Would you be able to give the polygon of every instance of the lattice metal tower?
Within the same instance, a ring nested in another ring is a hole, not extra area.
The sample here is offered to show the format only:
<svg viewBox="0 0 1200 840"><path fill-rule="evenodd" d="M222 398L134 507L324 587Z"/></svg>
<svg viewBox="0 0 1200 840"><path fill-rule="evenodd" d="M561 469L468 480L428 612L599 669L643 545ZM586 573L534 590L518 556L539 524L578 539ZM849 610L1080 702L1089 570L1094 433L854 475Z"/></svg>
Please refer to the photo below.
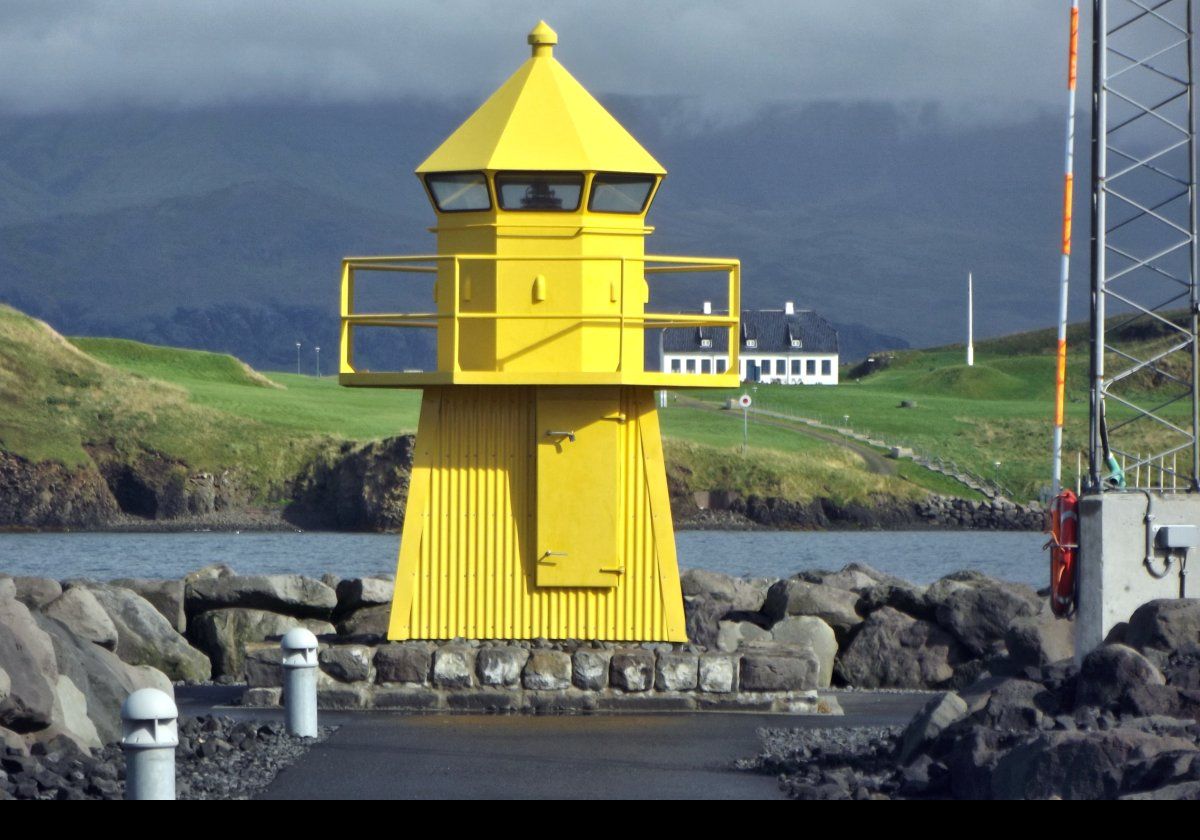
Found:
<svg viewBox="0 0 1200 840"><path fill-rule="evenodd" d="M1199 399L1196 391L1198 300L1196 260L1196 180L1192 0L1093 0L1092 248L1091 303L1092 324L1089 489L1095 492L1131 487L1200 491L1200 450L1197 445Z"/></svg>

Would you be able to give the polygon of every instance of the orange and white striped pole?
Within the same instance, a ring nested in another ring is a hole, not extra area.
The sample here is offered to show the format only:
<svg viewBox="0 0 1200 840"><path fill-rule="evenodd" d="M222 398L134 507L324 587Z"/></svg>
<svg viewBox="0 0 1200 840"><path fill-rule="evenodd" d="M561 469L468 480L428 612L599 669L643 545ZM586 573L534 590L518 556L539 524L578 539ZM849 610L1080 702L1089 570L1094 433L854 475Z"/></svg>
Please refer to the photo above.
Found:
<svg viewBox="0 0 1200 840"><path fill-rule="evenodd" d="M1052 497L1058 497L1062 481L1062 456L1066 371L1069 271L1071 246L1075 123L1079 20L1079 0L1072 0L1070 14L1069 54L1067 80L1068 94L1068 114L1066 130L1062 236L1061 248L1059 319L1057 337L1056 383L1054 417L1052 478Z"/></svg>

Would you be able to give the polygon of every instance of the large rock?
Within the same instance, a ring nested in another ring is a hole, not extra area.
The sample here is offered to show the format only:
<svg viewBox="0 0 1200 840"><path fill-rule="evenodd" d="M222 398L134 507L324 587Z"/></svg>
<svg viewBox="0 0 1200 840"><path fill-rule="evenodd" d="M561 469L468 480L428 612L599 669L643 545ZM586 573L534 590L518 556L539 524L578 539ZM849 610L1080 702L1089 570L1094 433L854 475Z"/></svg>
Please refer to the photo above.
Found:
<svg viewBox="0 0 1200 840"><path fill-rule="evenodd" d="M925 750L945 729L967 716L968 710L966 702L952 691L933 697L910 722L901 735L897 749L897 758L901 764L908 764L921 752Z"/></svg>
<svg viewBox="0 0 1200 840"><path fill-rule="evenodd" d="M802 572L796 575L798 579L859 593L868 588L881 584L901 584L905 582L900 579L877 570L866 564L853 562L836 572L822 571L814 571Z"/></svg>
<svg viewBox="0 0 1200 840"><path fill-rule="evenodd" d="M96 726L89 716L87 698L68 675L60 674L57 679L53 717L51 728L65 734L81 747L88 750L100 748L103 743Z"/></svg>
<svg viewBox="0 0 1200 840"><path fill-rule="evenodd" d="M1133 692L1148 686L1165 686L1165 679L1159 670L1145 657L1132 648L1119 644L1108 644L1095 649L1086 656L1081 665L1076 688L1076 704L1112 709L1121 706Z"/></svg>
<svg viewBox="0 0 1200 840"><path fill-rule="evenodd" d="M749 651L741 657L739 686L744 691L800 691L819 688L821 664L816 654L809 648L766 646L764 648Z"/></svg>
<svg viewBox="0 0 1200 840"><path fill-rule="evenodd" d="M367 607L391 604L394 588L394 581L385 578L368 577L341 580L336 586L337 612L339 616Z"/></svg>
<svg viewBox="0 0 1200 840"><path fill-rule="evenodd" d="M1152 601L1139 607L1131 616L1125 636L1125 643L1145 653L1151 651L1164 653L1185 654L1200 652L1200 599L1172 599Z"/></svg>
<svg viewBox="0 0 1200 840"><path fill-rule="evenodd" d="M688 640L695 644L710 648L717 644L720 621L732 611L730 603L700 596L684 596L685 627Z"/></svg>
<svg viewBox="0 0 1200 840"><path fill-rule="evenodd" d="M77 636L111 650L116 648L118 637L117 628L108 614L90 590L82 587L73 587L44 607L43 612L63 624Z"/></svg>
<svg viewBox="0 0 1200 840"><path fill-rule="evenodd" d="M189 636L195 645L211 659L213 676L240 679L244 677L245 644L280 638L289 630L297 626L306 628L317 635L326 635L335 633L333 626L327 622L314 619L301 619L255 609L220 609L192 616L189 628Z"/></svg>
<svg viewBox="0 0 1200 840"><path fill-rule="evenodd" d="M760 610L765 599L767 588L766 582L741 579L720 573L702 569L688 569L680 575L682 592L685 597L701 597L726 603L732 611L755 612Z"/></svg>
<svg viewBox="0 0 1200 840"><path fill-rule="evenodd" d="M1192 750L1195 746L1187 739L1161 736L1128 729L1116 729L1104 732L1052 732L1017 747L1000 758L992 775L992 796L997 799L1051 799L1086 800L1115 798L1121 790L1124 771L1131 764L1171 750Z"/></svg>
<svg viewBox="0 0 1200 840"><path fill-rule="evenodd" d="M936 610L927 603L925 596L928 588L901 581L893 583L881 583L859 590L858 612L864 616L886 606L923 620L934 620Z"/></svg>
<svg viewBox="0 0 1200 840"><path fill-rule="evenodd" d="M342 636L371 636L386 637L390 620L391 604L382 604L357 609L343 616L336 624L337 633Z"/></svg>
<svg viewBox="0 0 1200 840"><path fill-rule="evenodd" d="M719 621L715 648L723 652L737 652L743 645L751 642L770 641L772 637L771 632L750 621Z"/></svg>
<svg viewBox="0 0 1200 840"><path fill-rule="evenodd" d="M11 691L11 680L6 671L2 668L0 668L0 706L2 706L4 702L8 697Z"/></svg>
<svg viewBox="0 0 1200 840"><path fill-rule="evenodd" d="M35 615L38 625L51 640L58 667L62 674L68 677L86 699L87 713L102 741L109 744L121 736L120 707L128 695L139 688L154 687L173 695L173 688L168 677L157 670L146 666L133 666L121 661L116 654L77 637L64 625L44 615Z"/></svg>
<svg viewBox="0 0 1200 840"><path fill-rule="evenodd" d="M941 579L930 586L926 593L926 601L935 612L937 623L949 632L975 656L1003 652L1003 642L1007 629L1017 618L1038 614L1043 602L1029 586L998 581L977 573L959 572Z"/></svg>
<svg viewBox="0 0 1200 840"><path fill-rule="evenodd" d="M106 612L117 629L116 653L125 662L136 665L148 665L161 671L173 680L200 682L212 677L212 668L207 656L189 645L187 641L153 605L132 590L99 584L88 584L89 589Z"/></svg>
<svg viewBox="0 0 1200 840"><path fill-rule="evenodd" d="M29 609L14 597L15 593L10 591L9 597L0 597L0 668L7 673L10 685L7 696L0 704L0 726L19 732L28 732L46 727L52 722L57 685L58 667L52 640L37 624Z"/></svg>
<svg viewBox="0 0 1200 840"><path fill-rule="evenodd" d="M1072 622L1055 618L1051 613L1016 618L1005 633L1005 645L1011 661L1016 668L1040 668L1051 663L1069 659L1074 656L1074 635Z"/></svg>
<svg viewBox="0 0 1200 840"><path fill-rule="evenodd" d="M43 608L62 594L62 587L58 581L47 578L18 576L11 578L16 590L16 598L31 609L38 610Z"/></svg>
<svg viewBox="0 0 1200 840"><path fill-rule="evenodd" d="M128 578L111 581L112 585L129 589L135 592L152 604L168 621L177 632L183 635L186 631L185 585L183 580L165 579Z"/></svg>
<svg viewBox="0 0 1200 840"><path fill-rule="evenodd" d="M934 624L911 617L889 607L885 607L871 614L840 657L838 668L841 675L849 685L864 688L937 688L946 684L954 675L955 666L964 660L962 648L954 638Z"/></svg>
<svg viewBox="0 0 1200 840"><path fill-rule="evenodd" d="M838 645L833 629L821 619L813 616L790 616L771 627L771 636L775 642L785 645L805 647L810 648L817 656L821 664L819 682L820 687L830 686L838 649Z"/></svg>
<svg viewBox="0 0 1200 840"><path fill-rule="evenodd" d="M857 610L858 595L851 591L796 579L780 580L769 588L762 612L775 624L788 616L804 615L818 617L839 632L847 633L863 621Z"/></svg>
<svg viewBox="0 0 1200 840"><path fill-rule="evenodd" d="M217 609L233 608L263 610L303 618L328 619L337 605L337 597L334 590L317 580L299 575L242 576L227 575L193 580L186 587L186 605L189 615Z"/></svg>

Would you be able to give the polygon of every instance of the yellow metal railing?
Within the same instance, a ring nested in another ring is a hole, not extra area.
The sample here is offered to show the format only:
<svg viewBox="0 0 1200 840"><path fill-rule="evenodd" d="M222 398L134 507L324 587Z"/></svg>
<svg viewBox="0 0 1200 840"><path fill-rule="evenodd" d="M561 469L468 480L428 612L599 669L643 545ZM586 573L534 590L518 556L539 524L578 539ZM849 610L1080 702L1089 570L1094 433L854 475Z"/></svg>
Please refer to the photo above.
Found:
<svg viewBox="0 0 1200 840"><path fill-rule="evenodd" d="M440 381L485 381L510 378L497 371L464 370L459 359L460 324L465 321L570 321L579 324L616 324L622 331L630 329L703 327L727 330L726 373L717 374L645 372L640 353L635 371L625 371L624 342L619 342L620 358L613 376L574 371L554 375L525 373L552 384L557 378L565 382L616 380L667 387L724 387L736 385L739 371L740 264L739 260L650 255L634 257L457 254L435 255L351 257L342 260L339 370L343 384L425 384ZM620 263L620 299L623 311L629 262L637 263L647 281L651 275L722 272L727 275L726 315L673 313L569 312L464 311L461 307L462 265L471 262L536 262ZM354 329L360 327L449 328L451 343L451 369L414 373L359 371L354 364ZM450 281L448 305L438 301L438 312L355 312L356 272L389 272L437 276L443 264L448 264Z"/></svg>

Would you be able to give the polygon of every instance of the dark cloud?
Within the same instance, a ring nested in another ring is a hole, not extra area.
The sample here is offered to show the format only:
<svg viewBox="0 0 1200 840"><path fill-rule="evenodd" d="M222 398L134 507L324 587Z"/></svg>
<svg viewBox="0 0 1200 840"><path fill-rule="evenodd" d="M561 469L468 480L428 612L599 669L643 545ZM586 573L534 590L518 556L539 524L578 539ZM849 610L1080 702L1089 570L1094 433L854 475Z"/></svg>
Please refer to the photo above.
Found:
<svg viewBox="0 0 1200 840"><path fill-rule="evenodd" d="M164 0L7 0L0 7L0 110L38 112L129 105L183 107L271 98L355 102L415 95L482 97L526 56L525 34L541 16L560 32L559 57L591 90L613 94L667 94L691 99L703 114L739 113L771 102L838 99L935 102L961 114L1005 115L1062 101L1067 1L1015 0L994 3L917 0L757 0L753 2L526 2L486 0L416 3L387 0L279 0L175 2Z"/></svg>

